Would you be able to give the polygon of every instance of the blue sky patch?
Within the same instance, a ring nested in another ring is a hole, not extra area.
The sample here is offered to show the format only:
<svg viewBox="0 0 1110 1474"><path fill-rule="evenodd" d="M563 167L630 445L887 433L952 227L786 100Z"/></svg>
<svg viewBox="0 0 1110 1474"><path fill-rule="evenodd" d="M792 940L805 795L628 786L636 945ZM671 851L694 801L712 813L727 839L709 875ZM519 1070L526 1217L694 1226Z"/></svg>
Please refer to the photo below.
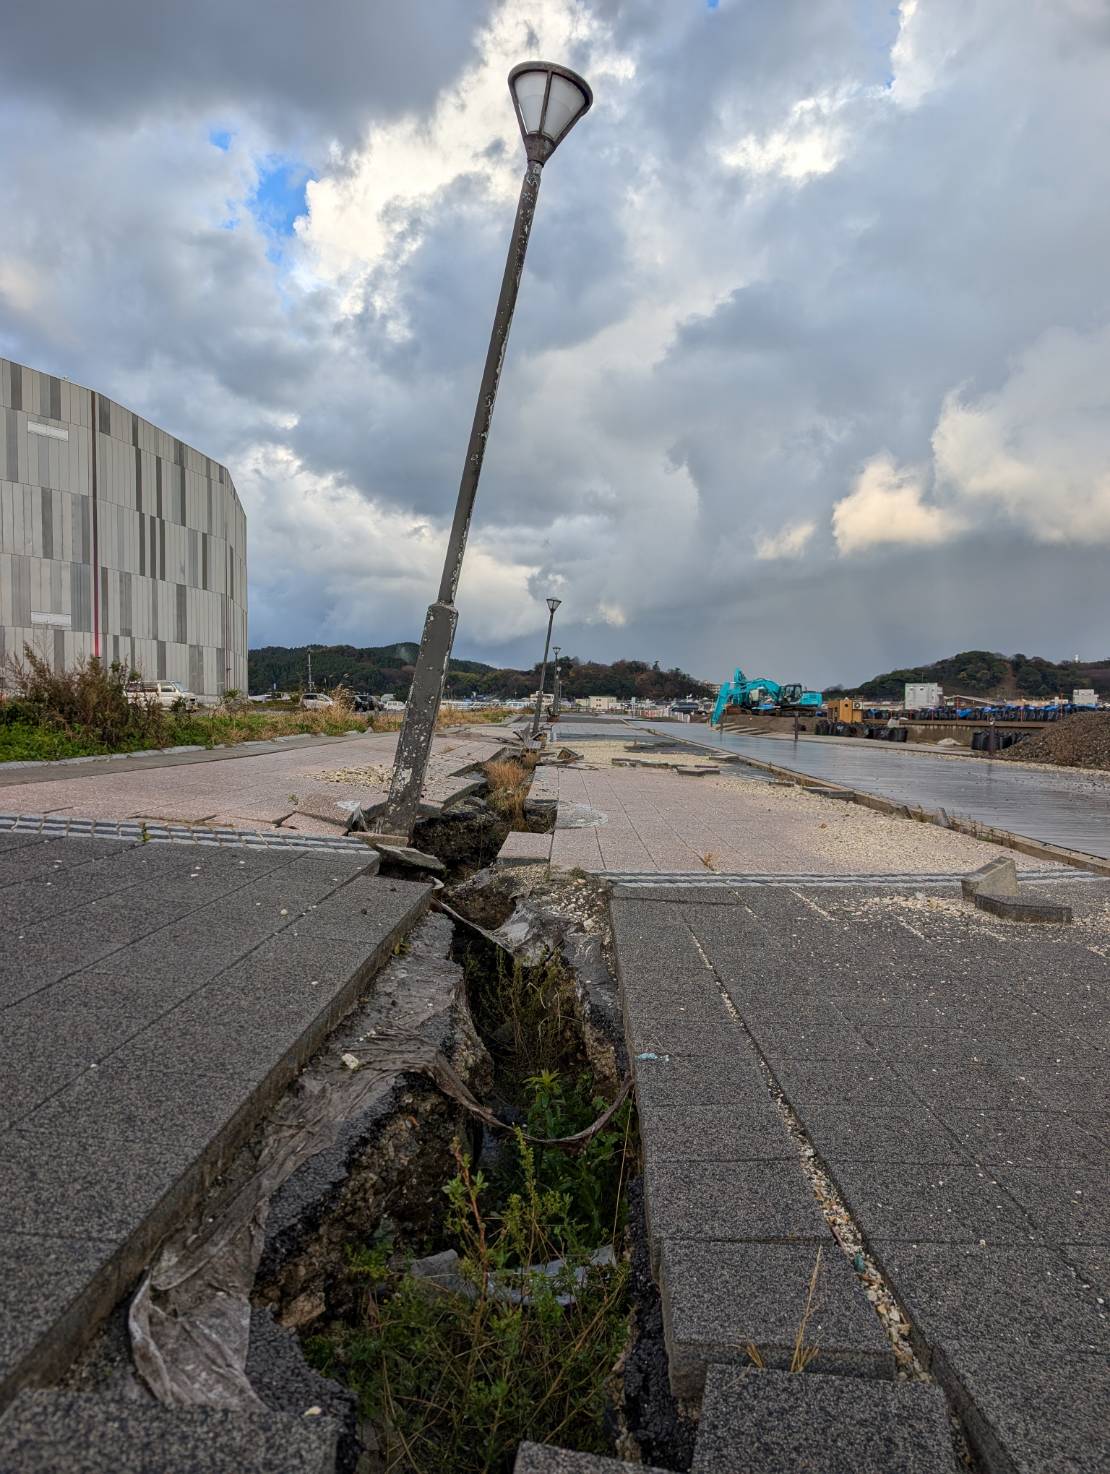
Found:
<svg viewBox="0 0 1110 1474"><path fill-rule="evenodd" d="M208 138L210 143L215 147L225 152L229 150L233 136L230 130L213 128L209 131Z"/></svg>
<svg viewBox="0 0 1110 1474"><path fill-rule="evenodd" d="M248 203L255 220L263 231L281 240L291 237L296 218L307 213L306 194L307 183L316 176L304 163L280 156L269 156L259 162L258 184Z"/></svg>

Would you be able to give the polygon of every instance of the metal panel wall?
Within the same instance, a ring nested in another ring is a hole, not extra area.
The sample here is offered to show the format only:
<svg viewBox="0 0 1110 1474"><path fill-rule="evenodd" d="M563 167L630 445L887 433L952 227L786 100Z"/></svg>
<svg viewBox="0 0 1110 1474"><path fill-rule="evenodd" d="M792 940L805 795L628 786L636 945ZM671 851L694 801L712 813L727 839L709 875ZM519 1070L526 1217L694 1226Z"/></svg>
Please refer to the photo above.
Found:
<svg viewBox="0 0 1110 1474"><path fill-rule="evenodd" d="M0 358L0 659L19 656L27 644L55 667L94 655L124 661L149 678L173 679L211 700L230 687L247 688L246 518L227 469L101 394Z"/></svg>

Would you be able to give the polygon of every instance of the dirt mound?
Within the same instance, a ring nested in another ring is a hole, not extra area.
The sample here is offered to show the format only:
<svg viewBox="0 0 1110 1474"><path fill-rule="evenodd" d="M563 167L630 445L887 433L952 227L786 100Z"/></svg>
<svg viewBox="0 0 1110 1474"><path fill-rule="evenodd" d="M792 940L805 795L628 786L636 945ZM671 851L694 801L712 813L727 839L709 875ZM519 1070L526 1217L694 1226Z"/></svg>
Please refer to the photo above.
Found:
<svg viewBox="0 0 1110 1474"><path fill-rule="evenodd" d="M1065 718L1017 744L999 755L999 760L1013 760L1110 771L1110 713L1080 712Z"/></svg>

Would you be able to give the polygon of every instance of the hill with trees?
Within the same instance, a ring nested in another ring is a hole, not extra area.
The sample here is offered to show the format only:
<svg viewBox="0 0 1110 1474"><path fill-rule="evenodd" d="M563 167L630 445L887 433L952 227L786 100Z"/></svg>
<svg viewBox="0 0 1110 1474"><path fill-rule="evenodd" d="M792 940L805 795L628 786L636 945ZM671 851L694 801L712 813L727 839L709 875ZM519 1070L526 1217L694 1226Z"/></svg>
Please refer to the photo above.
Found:
<svg viewBox="0 0 1110 1474"><path fill-rule="evenodd" d="M312 678L318 687L332 687L341 684L373 694L391 693L399 699L407 697L419 645L405 642L387 646L361 648L348 645L285 647L262 647L249 652L249 688L255 694L275 688L295 691L307 683L309 653L312 659ZM662 701L694 695L712 697L716 689L676 668L664 672L658 664L626 659L607 665L561 654L559 664L564 694L571 700L594 695ZM486 696L511 699L532 696L537 689L540 662L528 669L498 668L479 662L451 658L445 694L454 697Z"/></svg>
<svg viewBox="0 0 1110 1474"><path fill-rule="evenodd" d="M829 689L878 701L903 699L905 683L936 682L942 686L946 695L962 695L1001 700L1022 698L1042 699L1058 694L1069 696L1074 688L1093 688L1104 696L1110 689L1110 657L1094 662L1055 662L1036 656L1030 657L1020 653L1010 656L981 650L963 652L927 665L888 671L856 686Z"/></svg>

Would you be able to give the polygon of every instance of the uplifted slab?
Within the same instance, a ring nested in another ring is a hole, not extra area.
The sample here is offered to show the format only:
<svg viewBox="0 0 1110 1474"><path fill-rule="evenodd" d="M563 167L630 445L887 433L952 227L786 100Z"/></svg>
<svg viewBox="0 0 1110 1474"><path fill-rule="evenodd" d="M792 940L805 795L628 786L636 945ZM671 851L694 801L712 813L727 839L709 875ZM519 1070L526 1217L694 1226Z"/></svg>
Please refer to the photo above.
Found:
<svg viewBox="0 0 1110 1474"><path fill-rule="evenodd" d="M0 1196L0 1403L61 1367L137 1277L155 1243L185 1211L365 985L429 902L429 885L366 875L364 852L248 849L35 837L0 853L0 920L7 942L0 954Z"/></svg>

